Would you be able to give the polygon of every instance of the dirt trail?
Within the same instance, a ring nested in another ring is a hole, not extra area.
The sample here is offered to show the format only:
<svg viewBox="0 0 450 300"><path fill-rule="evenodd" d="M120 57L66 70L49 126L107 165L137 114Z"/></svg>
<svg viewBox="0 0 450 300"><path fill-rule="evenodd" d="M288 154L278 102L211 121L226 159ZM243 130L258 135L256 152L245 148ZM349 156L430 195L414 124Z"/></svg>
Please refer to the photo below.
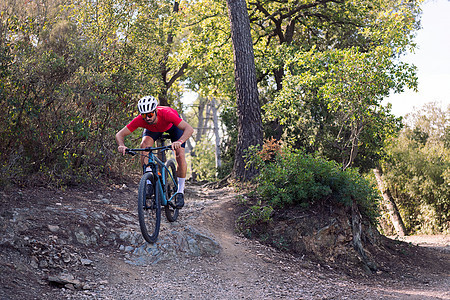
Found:
<svg viewBox="0 0 450 300"><path fill-rule="evenodd" d="M198 217L192 218L188 223L211 233L221 246L221 252L217 257L179 258L177 262L171 261L151 266L140 268L142 278L135 278L135 284L125 294L122 289L109 290L107 294L115 298L139 299L140 297L162 299L396 299L450 299L450 278L424 275L427 280L410 278L406 280L378 275L357 278L349 277L344 273L299 257L280 252L256 242L237 236L234 230L236 214L235 195L231 189L211 190L198 187L187 199L191 206L200 207L200 213L188 207L182 214L194 214L199 213ZM129 281L124 281L119 286L130 287ZM195 204L199 202L206 202L204 207ZM145 286L149 284L153 286L150 292ZM128 267L130 273L137 271ZM146 278L151 278L150 284Z"/></svg>
<svg viewBox="0 0 450 300"><path fill-rule="evenodd" d="M138 231L134 209L136 193L132 188L120 189L113 187L107 191L108 199L97 197L98 192L84 191L55 192L45 191L22 191L22 199L32 194L39 198L36 203L22 202L31 215L22 215L13 205L18 193L2 193L2 217L0 275L0 299L302 299L450 299L450 283L449 272L421 268L419 277L412 269L410 275L381 273L368 276L353 277L340 270L299 257L277 251L272 248L239 236L234 231L236 214L235 195L230 188L212 190L199 186L189 185L186 196L186 205L177 224L163 223L162 237L187 226L206 232L220 244L220 254L213 256L196 256L174 255L171 259L149 265L139 266L126 263L125 253L113 244L92 249L83 249L78 243L73 244L59 232L49 233L47 228L60 215L66 222L79 224L82 218L90 221L91 215L105 209L105 216L116 214L120 217L107 219L103 217L100 222L117 232L125 227ZM65 252L69 250L92 263L65 265L62 270L87 283L82 289L49 285L48 276L52 269L38 265L31 266L32 257L25 247L31 247L29 243L22 243L20 249L18 240L37 240L48 241L49 237L60 241ZM434 244L428 255L449 261L450 255L444 246L448 247L448 238ZM57 210L66 204L86 215L68 214ZM21 239L13 238L9 228L18 224L23 228L13 232ZM90 224L92 232L99 223L86 222L82 225ZM24 223L32 230L23 230ZM43 213L51 208L52 214ZM25 220L19 224L17 219Z"/></svg>
<svg viewBox="0 0 450 300"><path fill-rule="evenodd" d="M439 251L444 251L450 253L450 235L412 235L414 236L394 237L390 238L396 239L417 245L423 247L431 248L435 249Z"/></svg>

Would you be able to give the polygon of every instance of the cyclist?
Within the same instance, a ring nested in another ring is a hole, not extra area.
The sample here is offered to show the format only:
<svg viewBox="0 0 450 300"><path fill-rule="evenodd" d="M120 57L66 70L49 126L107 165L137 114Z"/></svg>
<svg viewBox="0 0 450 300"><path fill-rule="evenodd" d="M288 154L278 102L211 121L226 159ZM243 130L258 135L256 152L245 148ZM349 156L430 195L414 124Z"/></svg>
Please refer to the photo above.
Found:
<svg viewBox="0 0 450 300"><path fill-rule="evenodd" d="M125 155L127 148L124 143L126 137L139 127L144 128L142 140L140 146L141 148L152 147L155 141L159 139L164 132L169 132L172 143L172 148L175 152L177 164L178 190L176 196L175 205L179 208L184 207L184 189L187 169L187 165L185 157L185 142L190 138L193 133L193 127L179 117L177 111L169 107L159 106L157 99L152 96L145 96L138 101L138 110L140 115L136 117L127 125L118 132L115 136L119 152ZM142 165L147 162L142 155L141 160Z"/></svg>

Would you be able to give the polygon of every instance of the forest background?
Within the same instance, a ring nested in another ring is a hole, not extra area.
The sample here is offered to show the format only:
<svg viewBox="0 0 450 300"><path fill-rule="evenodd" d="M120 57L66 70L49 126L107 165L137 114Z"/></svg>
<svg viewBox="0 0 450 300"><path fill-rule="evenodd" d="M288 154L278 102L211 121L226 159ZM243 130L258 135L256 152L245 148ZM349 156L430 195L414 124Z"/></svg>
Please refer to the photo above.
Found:
<svg viewBox="0 0 450 300"><path fill-rule="evenodd" d="M0 127L1 188L16 185L50 185L60 187L113 179L139 169L117 153L113 135L137 114L136 103L142 95L157 95L161 104L175 107L189 123L197 128L189 144L191 176L197 180L217 180L232 174L240 125L236 101L235 68L228 7L224 1L74 0L1 0L0 47ZM380 194L388 205L385 221L392 222L394 213L402 220L392 233L448 233L450 226L450 142L449 111L431 103L405 119L393 116L390 105L381 104L389 94L417 88L416 67L399 59L405 52L415 48L414 37L420 27L420 1L344 1L339 0L267 1L247 1L265 143L265 148L238 149L251 156L259 153L261 159L269 150L302 154L302 158L324 160L357 180L364 178L363 186L378 179ZM278 194L290 193L283 186L292 179L292 173L280 179L279 172L263 182L281 182L274 190ZM200 95L193 105L185 106L181 100L186 88ZM331 167L327 164L307 164L306 168L316 168L314 174L324 174ZM136 131L128 142L137 146L141 134ZM267 163L288 163L269 155Z"/></svg>

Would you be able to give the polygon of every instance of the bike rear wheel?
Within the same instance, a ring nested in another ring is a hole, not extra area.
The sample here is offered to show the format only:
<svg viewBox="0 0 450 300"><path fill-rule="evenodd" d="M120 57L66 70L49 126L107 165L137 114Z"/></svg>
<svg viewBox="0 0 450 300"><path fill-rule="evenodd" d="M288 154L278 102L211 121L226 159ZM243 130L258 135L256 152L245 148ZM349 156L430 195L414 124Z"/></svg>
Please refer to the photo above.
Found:
<svg viewBox="0 0 450 300"><path fill-rule="evenodd" d="M161 218L161 204L160 199L159 192L157 188L154 173L148 172L143 175L140 181L138 193L138 216L141 232L144 238L147 242L152 243L156 242L159 234Z"/></svg>
<svg viewBox="0 0 450 300"><path fill-rule="evenodd" d="M171 197L176 194L178 189L176 184L177 180L176 165L174 160L171 159L166 162L167 169L169 170L165 169L166 174L165 175L166 180L165 191L165 196L168 201ZM165 211L166 217L169 222L174 222L177 220L179 213L179 209L172 207L168 202L165 206ZM175 200L173 198L173 203ZM169 171L171 174L170 176Z"/></svg>

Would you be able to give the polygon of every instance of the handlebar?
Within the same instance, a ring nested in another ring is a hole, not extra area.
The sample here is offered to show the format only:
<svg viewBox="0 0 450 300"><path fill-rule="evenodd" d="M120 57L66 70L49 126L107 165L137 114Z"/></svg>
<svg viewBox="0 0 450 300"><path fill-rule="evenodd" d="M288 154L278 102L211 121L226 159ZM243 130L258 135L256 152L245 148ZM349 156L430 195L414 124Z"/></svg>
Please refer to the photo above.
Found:
<svg viewBox="0 0 450 300"><path fill-rule="evenodd" d="M132 149L128 148L124 152L133 156L137 154L136 152L152 152L156 151L160 152L173 149L172 148L172 145L165 145L167 146L155 147L137 148Z"/></svg>

